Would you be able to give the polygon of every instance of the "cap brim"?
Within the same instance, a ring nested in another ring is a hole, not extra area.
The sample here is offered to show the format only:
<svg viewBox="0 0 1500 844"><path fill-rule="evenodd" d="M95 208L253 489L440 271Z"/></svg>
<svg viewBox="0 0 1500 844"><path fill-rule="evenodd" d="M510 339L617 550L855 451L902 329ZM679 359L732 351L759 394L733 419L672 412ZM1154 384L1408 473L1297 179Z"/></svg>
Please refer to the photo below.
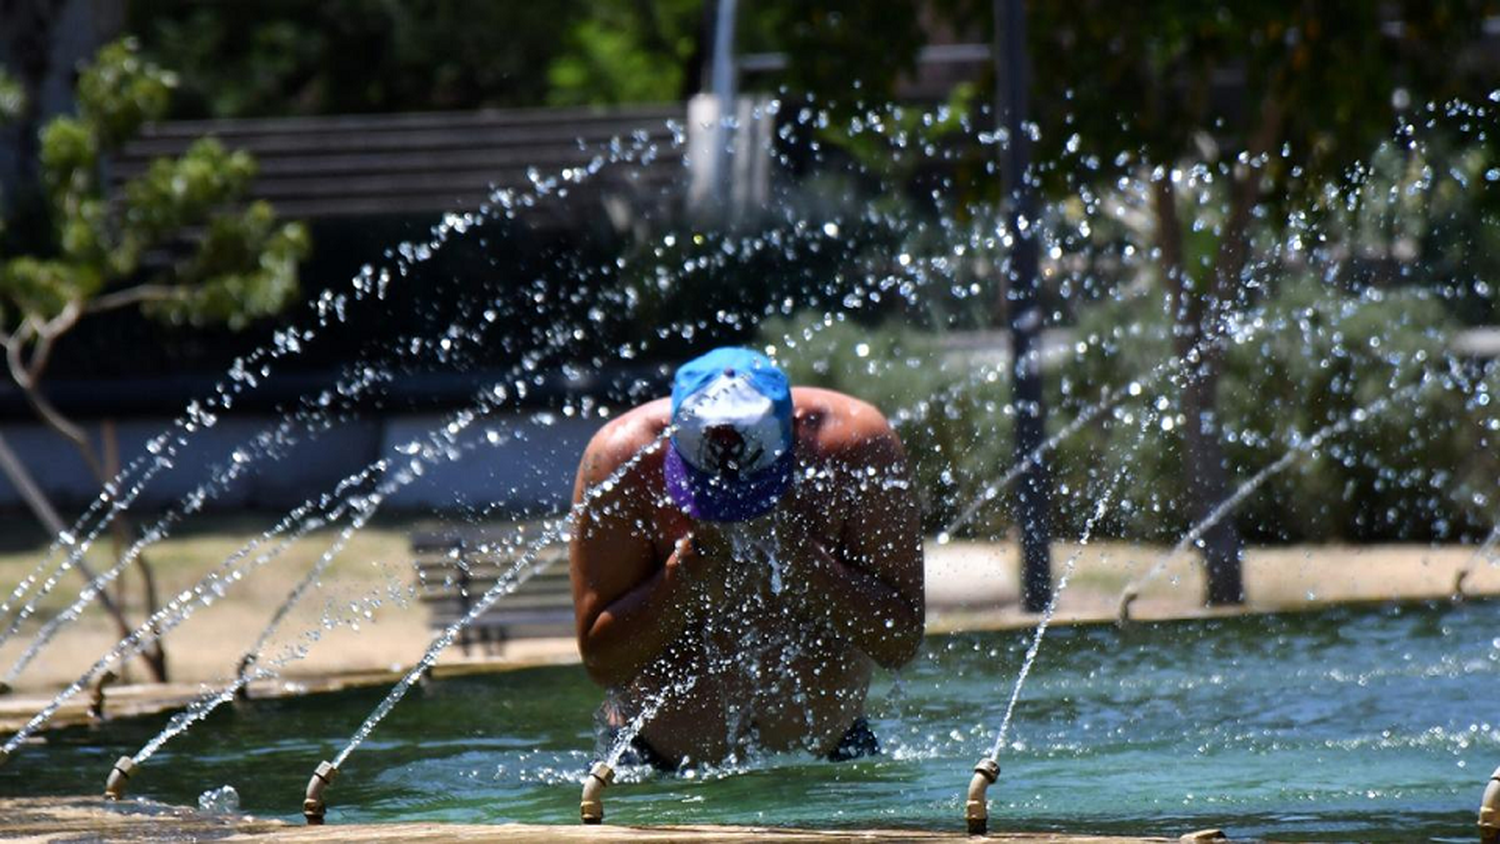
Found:
<svg viewBox="0 0 1500 844"><path fill-rule="evenodd" d="M696 469L683 458L673 445L667 449L664 466L665 484L674 502L692 518L714 522L735 522L753 519L773 509L790 483L795 460L789 448L774 463L758 472L733 480Z"/></svg>

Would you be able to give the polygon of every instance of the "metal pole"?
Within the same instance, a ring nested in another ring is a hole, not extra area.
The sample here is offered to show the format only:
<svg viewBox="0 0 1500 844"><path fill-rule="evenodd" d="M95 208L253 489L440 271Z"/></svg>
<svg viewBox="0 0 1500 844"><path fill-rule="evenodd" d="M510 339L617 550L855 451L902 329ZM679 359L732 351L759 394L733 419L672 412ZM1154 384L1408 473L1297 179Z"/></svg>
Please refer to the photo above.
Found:
<svg viewBox="0 0 1500 844"><path fill-rule="evenodd" d="M1039 335L1043 319L1038 300L1038 252L1035 236L1035 195L1026 178L1030 155L1030 138L1023 127L1027 110L1028 72L1023 0L994 0L996 97L996 125L1009 140L999 150L1004 198L1009 204L1009 230L1013 239L1006 290L1008 301L1000 303L1008 313L1012 340L1013 380L1012 396L1015 408L1015 456L1018 461L1027 459L1044 443L1045 416ZM1022 579L1023 608L1033 613L1044 610L1051 597L1049 480L1045 461L1039 458L1025 469L1016 487L1016 519L1021 530L1023 550Z"/></svg>
<svg viewBox="0 0 1500 844"><path fill-rule="evenodd" d="M714 183L715 199L721 211L728 208L730 190L730 137L726 121L734 115L736 95L736 68L734 48L737 12L737 0L717 0L711 81L712 91L718 106L718 119L714 133Z"/></svg>

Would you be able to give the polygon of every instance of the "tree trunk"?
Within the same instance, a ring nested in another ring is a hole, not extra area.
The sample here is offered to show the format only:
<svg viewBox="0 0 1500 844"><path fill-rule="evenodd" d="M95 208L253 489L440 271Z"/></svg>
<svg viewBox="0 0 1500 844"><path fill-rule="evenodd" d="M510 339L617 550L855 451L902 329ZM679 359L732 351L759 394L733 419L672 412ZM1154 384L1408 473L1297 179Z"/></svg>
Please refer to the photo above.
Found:
<svg viewBox="0 0 1500 844"><path fill-rule="evenodd" d="M62 415L41 393L34 378L12 366L12 373L28 402L47 426L71 442L82 457L102 488L114 478L105 472L104 464L86 434L74 423ZM166 683L169 678L165 653L159 639L155 639L141 651L141 657L147 665L153 680ZM143 602L148 615L153 614L159 603L154 575L144 555L138 555L135 562L141 573L143 588ZM131 543L132 531L123 516L117 515L111 524L118 560ZM126 636L131 630L121 609L107 598L105 588L98 591L107 608L113 606L117 622ZM80 558L78 564L80 571L91 580L95 577Z"/></svg>
<svg viewBox="0 0 1500 844"><path fill-rule="evenodd" d="M1198 290L1183 264L1182 228L1177 213L1175 191L1167 174L1153 184L1152 200L1157 220L1159 256L1165 282L1173 297L1175 351L1189 367L1181 398L1184 417L1184 470L1191 517L1196 525L1207 519L1215 506L1229 496L1229 471L1219 435L1217 391L1223 364L1223 350L1212 341L1222 329L1221 318L1233 300L1229 294L1233 287L1223 257L1239 258L1231 277L1236 282L1243 263L1245 230L1249 209L1237 215L1242 192L1236 190L1235 205L1223 230L1224 246L1208 291ZM1243 543L1232 519L1222 519L1202 536L1207 581L1206 602L1211 605L1238 604L1244 600L1241 564Z"/></svg>
<svg viewBox="0 0 1500 844"><path fill-rule="evenodd" d="M56 510L24 465L15 454L2 434L0 434L0 469L11 481L27 504L47 531L55 536L67 529ZM103 590L99 591L98 600L115 622L120 636L130 635L131 628L118 604ZM74 564L86 581L91 582L96 576L87 562L80 557Z"/></svg>

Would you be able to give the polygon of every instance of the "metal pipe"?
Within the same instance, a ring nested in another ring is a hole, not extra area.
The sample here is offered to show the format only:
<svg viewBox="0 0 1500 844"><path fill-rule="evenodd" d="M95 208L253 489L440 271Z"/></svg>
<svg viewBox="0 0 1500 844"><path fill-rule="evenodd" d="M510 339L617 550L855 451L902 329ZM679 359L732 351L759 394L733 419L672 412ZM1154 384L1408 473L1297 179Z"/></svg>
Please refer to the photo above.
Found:
<svg viewBox="0 0 1500 844"><path fill-rule="evenodd" d="M1123 625L1131 621L1131 616L1130 614L1132 606L1139 596L1139 593L1132 588L1127 588L1122 594L1117 608L1116 621L1118 625Z"/></svg>
<svg viewBox="0 0 1500 844"><path fill-rule="evenodd" d="M1478 817L1481 844L1500 844L1500 768L1497 768L1490 778L1483 795Z"/></svg>
<svg viewBox="0 0 1500 844"><path fill-rule="evenodd" d="M132 758L128 756L122 756L115 764L107 779L104 794L105 800L116 801L123 797L126 785L136 767Z"/></svg>
<svg viewBox="0 0 1500 844"><path fill-rule="evenodd" d="M997 781L1000 770L999 764L994 759L982 758L974 767L974 775L969 785L965 811L968 835L986 835L988 823L987 800L987 788Z"/></svg>
<svg viewBox="0 0 1500 844"><path fill-rule="evenodd" d="M580 807L582 823L590 825L601 824L604 818L602 795L605 788L612 783L615 775L611 767L602 761L594 763L584 780Z"/></svg>
<svg viewBox="0 0 1500 844"><path fill-rule="evenodd" d="M323 825L326 813L326 805L323 799L323 793L327 786L337 777L338 769L331 762L323 761L319 765L310 779L306 791L303 807L304 816L308 825Z"/></svg>

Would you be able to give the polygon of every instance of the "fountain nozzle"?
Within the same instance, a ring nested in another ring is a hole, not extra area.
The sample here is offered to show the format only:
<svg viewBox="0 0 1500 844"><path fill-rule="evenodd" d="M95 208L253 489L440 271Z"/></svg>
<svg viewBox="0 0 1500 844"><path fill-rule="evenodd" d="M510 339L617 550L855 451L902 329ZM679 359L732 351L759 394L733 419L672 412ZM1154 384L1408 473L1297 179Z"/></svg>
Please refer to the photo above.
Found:
<svg viewBox="0 0 1500 844"><path fill-rule="evenodd" d="M1117 625L1123 626L1131 620L1130 614L1133 603L1138 599L1139 593L1133 588L1127 588L1122 594L1117 608L1116 621Z"/></svg>
<svg viewBox="0 0 1500 844"><path fill-rule="evenodd" d="M128 756L122 756L115 764L107 779L104 794L105 800L116 801L123 797L126 785L136 767L132 758Z"/></svg>
<svg viewBox="0 0 1500 844"><path fill-rule="evenodd" d="M582 823L590 825L601 824L604 818L604 809L602 799L603 790L613 782L615 774L612 768L603 761L594 763L584 781L580 808Z"/></svg>
<svg viewBox="0 0 1500 844"><path fill-rule="evenodd" d="M987 835L988 822L987 801L986 795L988 787L997 781L1000 771L999 763L989 758L982 758L974 767L974 774L969 786L965 811L968 835Z"/></svg>
<svg viewBox="0 0 1500 844"><path fill-rule="evenodd" d="M1483 795L1478 817L1481 844L1500 844L1500 768L1497 768L1490 778Z"/></svg>
<svg viewBox="0 0 1500 844"><path fill-rule="evenodd" d="M338 770L331 762L323 761L319 765L309 781L303 805L303 813L308 825L323 825L326 812L326 805L322 797L324 790L336 777Z"/></svg>

